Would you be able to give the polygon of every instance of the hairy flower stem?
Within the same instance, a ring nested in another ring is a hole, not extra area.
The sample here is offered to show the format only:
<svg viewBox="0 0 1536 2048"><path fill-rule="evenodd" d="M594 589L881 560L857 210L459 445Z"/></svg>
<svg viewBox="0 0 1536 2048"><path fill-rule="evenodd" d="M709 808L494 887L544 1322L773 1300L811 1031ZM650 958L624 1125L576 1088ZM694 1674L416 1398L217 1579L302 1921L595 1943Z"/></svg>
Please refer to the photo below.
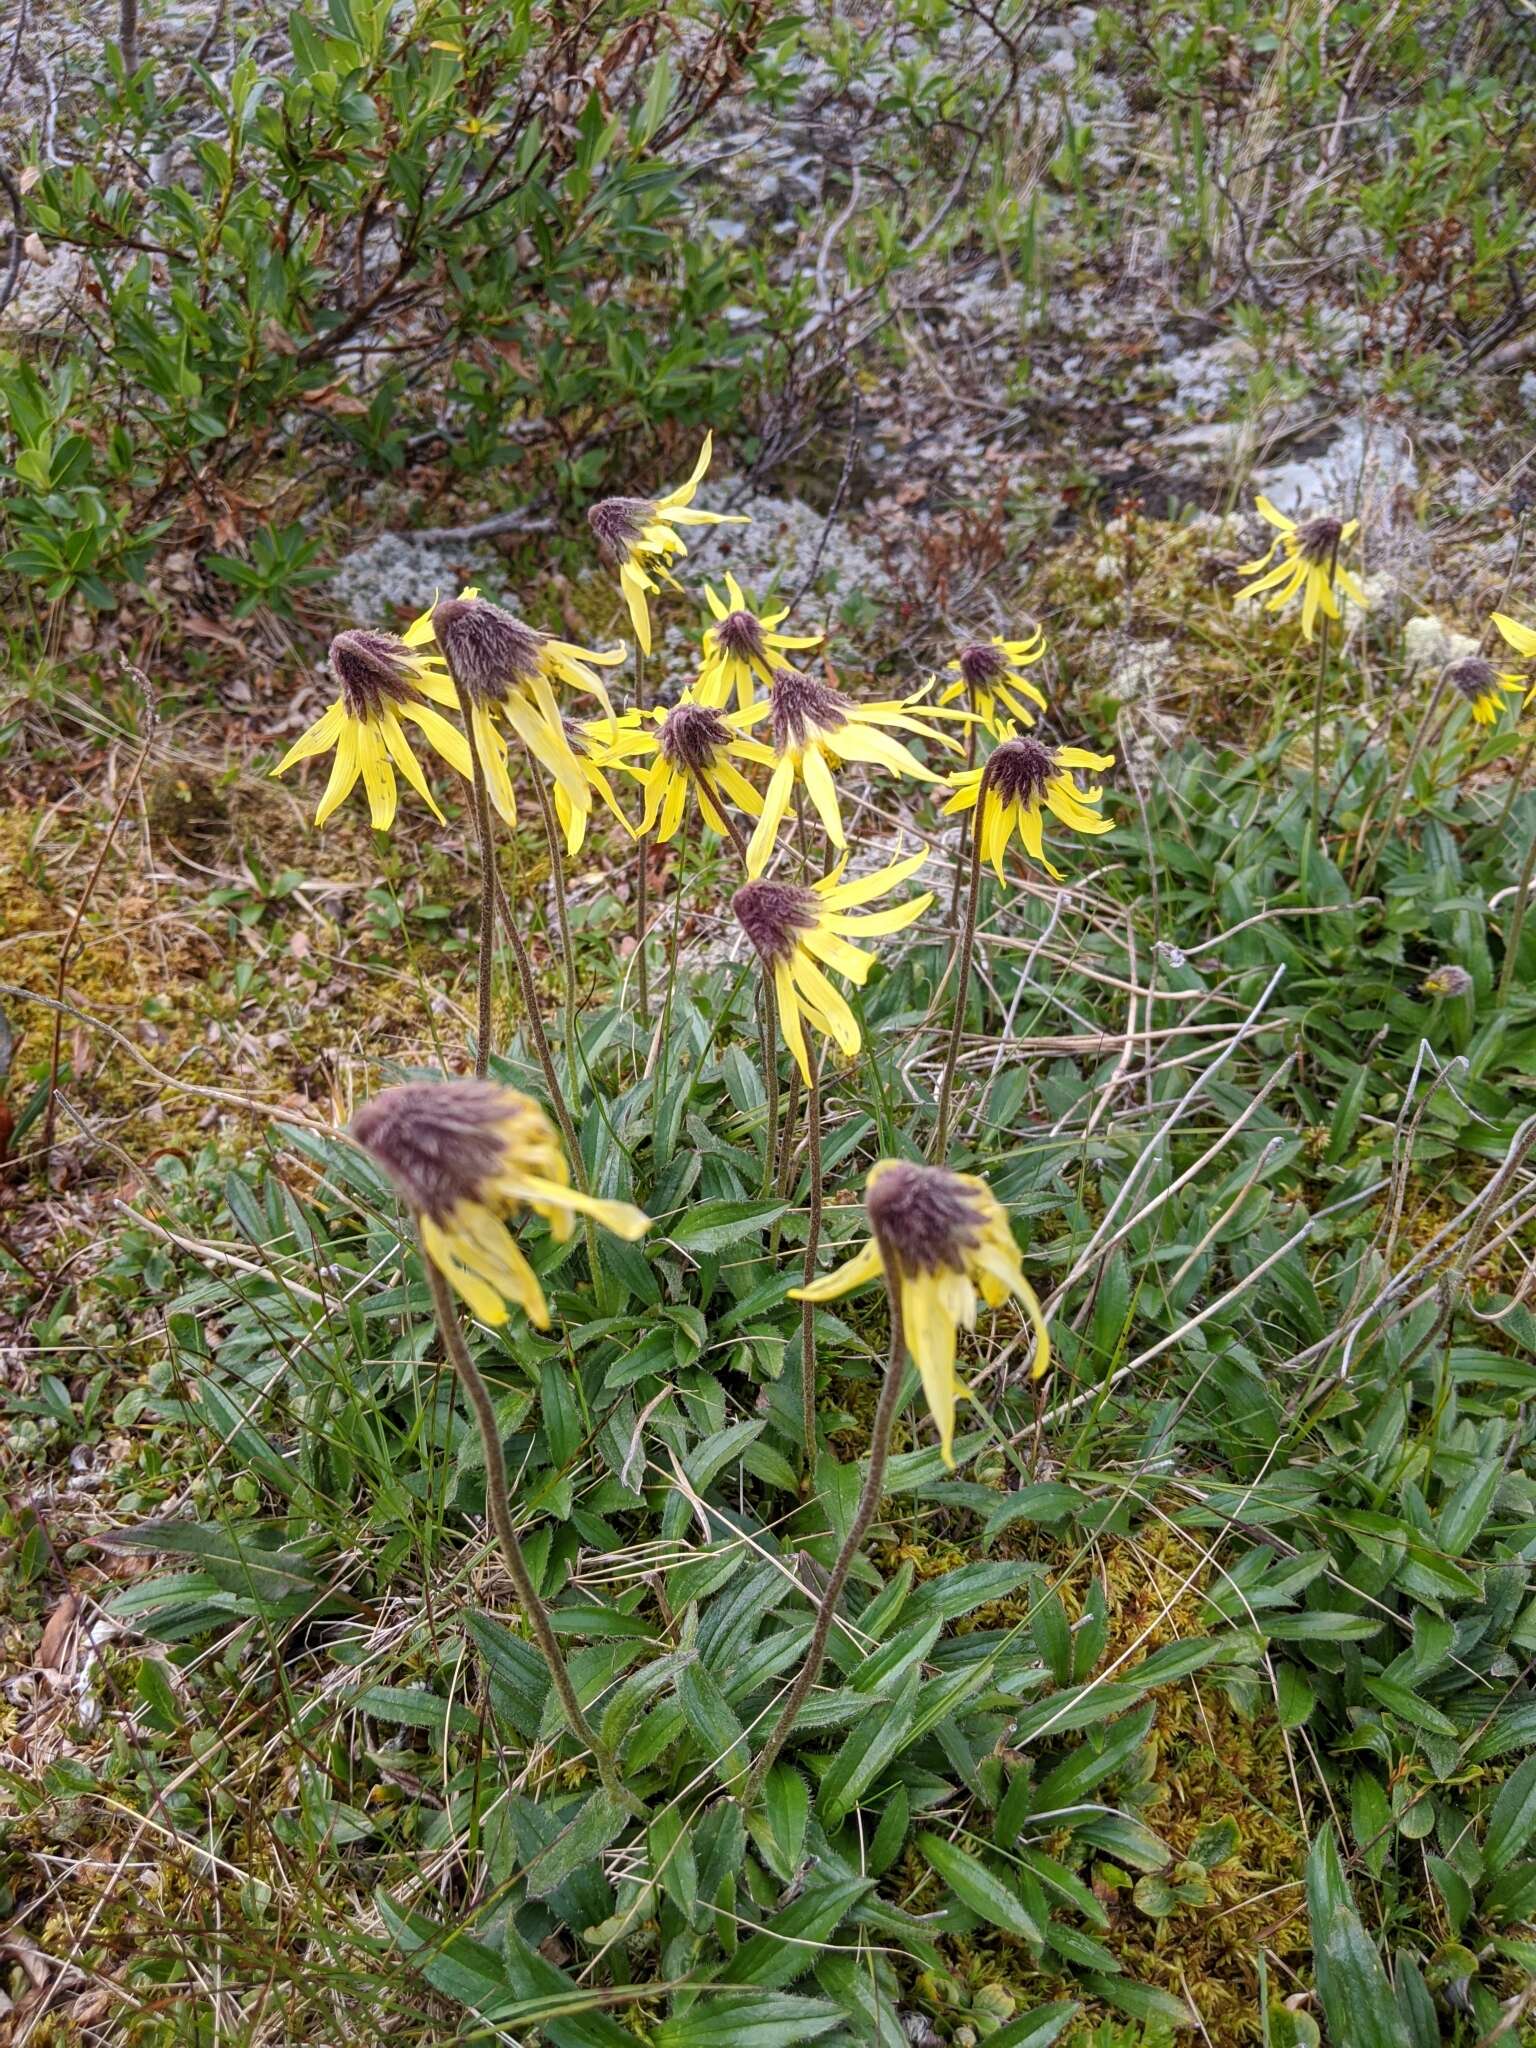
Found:
<svg viewBox="0 0 1536 2048"><path fill-rule="evenodd" d="M773 1189L779 1137L780 1096L777 1051L777 1002L771 973L765 968L760 983L759 1019L761 1052L766 1094L764 1148L764 1171L761 1193L766 1197Z"/></svg>
<svg viewBox="0 0 1536 2048"><path fill-rule="evenodd" d="M819 1059L812 1059L811 1077L806 1093L806 1117L809 1188L808 1222L804 1266L804 1283L808 1288L816 1277L823 1208L823 1182L820 1123ZM815 1304L808 1300L802 1302L801 1335L803 1470L808 1485L815 1458L816 1442L816 1381Z"/></svg>
<svg viewBox="0 0 1536 2048"><path fill-rule="evenodd" d="M498 879L496 887L496 900L513 953L527 1024L556 1120L559 1125L573 1180L581 1193L590 1193L589 1179L574 1123L543 1023L535 977L527 949L513 917L511 907ZM604 1284L594 1220L583 1215L582 1226L592 1284L601 1292Z"/></svg>
<svg viewBox="0 0 1536 2048"><path fill-rule="evenodd" d="M649 987L646 951L646 940L649 915L648 838L642 834L637 838L635 895L636 905L636 977L638 1016L642 1033L649 1029ZM635 707L643 713L648 705L644 653L637 644L635 650Z"/></svg>
<svg viewBox="0 0 1536 2048"><path fill-rule="evenodd" d="M1305 895L1313 845L1317 838L1320 803L1323 708L1330 642L1331 619L1325 610L1322 614L1313 707L1310 786L1306 831L1302 844L1300 868L1300 888ZM1328 585L1333 588L1340 542L1336 538L1331 551L1328 569Z"/></svg>
<svg viewBox="0 0 1536 2048"><path fill-rule="evenodd" d="M750 1771L742 1795L743 1805L750 1809L760 1796L762 1784L795 1724L819 1678L836 1612L854 1561L877 1512L883 1494L890 1439L904 1376L905 1356L899 1297L888 1271L887 1290L890 1309L890 1346L886 1371L873 1423L867 1472L855 1514L821 1599L807 1653L774 1727Z"/></svg>
<svg viewBox="0 0 1536 2048"><path fill-rule="evenodd" d="M939 1092L935 1125L928 1155L931 1162L941 1163L947 1146L953 1085L965 1018L979 908L983 822L996 754L989 756L978 785L976 805L972 814L969 887L965 915L960 936L953 1016Z"/></svg>
<svg viewBox="0 0 1536 2048"><path fill-rule="evenodd" d="M563 1047L566 1062L568 1087L573 1095L578 1095L581 1087L579 1039L577 1017L578 993L577 965L569 917L563 850L557 819L534 756L529 752L527 758L531 778L538 796L550 856L552 885L561 944L564 975Z"/></svg>
<svg viewBox="0 0 1536 2048"><path fill-rule="evenodd" d="M1428 705L1416 731L1407 756L1394 784L1385 820L1370 856L1357 877L1360 891L1368 890L1374 877L1382 851L1392 839L1413 773L1433 725L1436 711L1447 688L1449 669L1448 664L1442 671Z"/></svg>
<svg viewBox="0 0 1536 2048"><path fill-rule="evenodd" d="M485 1463L487 1509L520 1604L536 1638L573 1734L590 1750L605 1791L626 1810L639 1815L645 1810L623 1785L614 1758L589 1726L564 1660L547 1611L533 1583L511 1517L504 1455L491 1392L470 1354L443 1276L423 1249L423 1264L428 1278L436 1319L449 1357L479 1430Z"/></svg>
<svg viewBox="0 0 1536 2048"><path fill-rule="evenodd" d="M952 930L957 924L963 871L961 863L957 861L954 868L949 915L949 925ZM965 769L969 770L974 767L977 741L977 719L973 716L966 729ZM974 687L967 681L966 690L966 704L975 715L977 709Z"/></svg>
<svg viewBox="0 0 1536 2048"><path fill-rule="evenodd" d="M692 813L685 815L678 850L671 917L669 922L666 979L664 988L658 1052L659 1080L658 1096L664 1092L669 1078L671 1026L678 966L681 927L683 919L687 863L691 841Z"/></svg>
<svg viewBox="0 0 1536 2048"><path fill-rule="evenodd" d="M802 1084L798 1065L792 1063L788 1098L783 1110L775 1190L778 1201L787 1203L791 1186L794 1155L794 1134L796 1130ZM780 1221L775 1221L770 1232L769 1257L776 1256L781 1229Z"/></svg>
<svg viewBox="0 0 1536 2048"><path fill-rule="evenodd" d="M1533 828L1531 840L1516 890L1497 993L1497 1002L1500 1009L1506 1004L1515 970L1529 896L1536 873L1536 828Z"/></svg>
<svg viewBox="0 0 1536 2048"><path fill-rule="evenodd" d="M475 1078L486 1079L491 1047L495 917L498 886L492 821L484 770L477 748L472 745L473 793L481 866L481 885L477 987L477 1034L475 1058ZM460 711L469 725L465 700L460 692Z"/></svg>

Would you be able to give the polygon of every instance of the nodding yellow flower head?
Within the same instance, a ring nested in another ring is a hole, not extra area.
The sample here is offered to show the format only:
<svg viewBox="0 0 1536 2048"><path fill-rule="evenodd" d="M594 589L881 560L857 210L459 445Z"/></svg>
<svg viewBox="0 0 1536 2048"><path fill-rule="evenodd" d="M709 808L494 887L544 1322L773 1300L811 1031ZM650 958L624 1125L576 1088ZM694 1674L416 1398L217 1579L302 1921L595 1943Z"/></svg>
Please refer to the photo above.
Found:
<svg viewBox="0 0 1536 2048"><path fill-rule="evenodd" d="M547 1328L551 1317L537 1278L505 1225L525 1208L545 1218L558 1242L570 1238L576 1214L588 1214L621 1238L633 1240L650 1228L650 1219L631 1204L593 1198L573 1189L558 1139L542 1108L529 1096L482 1080L403 1084L373 1097L355 1114L350 1134L388 1173L417 1221L426 1254L479 1318L494 1325L506 1321L509 1303L517 1303L539 1328Z"/></svg>
<svg viewBox="0 0 1536 2048"><path fill-rule="evenodd" d="M604 564L617 570L620 584L641 649L648 655L653 647L647 596L659 594L659 585L650 572L653 567L665 583L678 587L670 572L671 560L687 555L687 547L675 529L680 526L749 522L747 515L720 514L695 508L691 501L710 464L713 435L707 433L693 472L683 484L657 499L618 497L605 499L588 508L588 522Z"/></svg>
<svg viewBox="0 0 1536 2048"><path fill-rule="evenodd" d="M727 572L725 601L706 583L705 594L714 622L703 631L701 671L695 693L700 704L723 709L734 690L739 708L745 711L754 700L756 680L769 687L785 653L818 647L826 636L784 634L776 630L788 614L788 607L760 614L754 611L732 573Z"/></svg>
<svg viewBox="0 0 1536 2048"><path fill-rule="evenodd" d="M891 733L902 730L958 751L957 743L927 721L965 715L929 707L917 711L923 692L905 698L863 703L848 698L838 689L790 667L775 670L769 694L741 715L750 724L771 716L773 770L748 852L747 873L756 878L768 864L797 782L802 782L834 846L842 850L847 845L837 793L829 764L870 763L932 783L943 779L925 766Z"/></svg>
<svg viewBox="0 0 1536 2048"><path fill-rule="evenodd" d="M1047 649L1043 628L1038 626L1027 638L1009 641L994 635L989 641L971 640L945 668L960 679L945 689L938 701L946 706L962 699L970 704L987 730L996 736L1004 714L1026 729L1036 723L1031 705L1043 711L1048 703L1043 692L1020 672L1042 659Z"/></svg>
<svg viewBox="0 0 1536 2048"><path fill-rule="evenodd" d="M1495 724L1504 704L1506 692L1520 693L1525 687L1518 678L1502 676L1492 662L1474 654L1449 663L1445 671L1445 679L1469 705L1474 721L1482 725Z"/></svg>
<svg viewBox="0 0 1536 2048"><path fill-rule="evenodd" d="M1536 658L1536 631L1505 614L1497 612L1491 615L1491 622L1507 645L1524 658ZM1536 680L1528 675L1524 677L1511 673L1501 673L1500 682L1506 688L1514 692L1525 691L1522 709L1529 707L1536 695Z"/></svg>
<svg viewBox="0 0 1536 2048"><path fill-rule="evenodd" d="M613 724L606 720L575 721L567 717L562 719L563 735L581 771L587 794L582 804L573 803L564 783L557 781L553 788L553 801L557 818L566 839L567 853L573 857L581 851L590 817L594 795L600 799L629 837L636 835L616 797L606 770L617 763L610 744L623 721Z"/></svg>
<svg viewBox="0 0 1536 2048"><path fill-rule="evenodd" d="M1260 515L1278 531L1265 555L1242 566L1237 573L1257 578L1235 594L1239 600L1270 590L1264 606L1272 612L1284 611L1299 594L1302 598L1302 628L1305 639L1312 641L1318 609L1334 621L1340 617L1335 592L1342 589L1362 610L1368 607L1365 592L1352 572L1339 565L1339 550L1358 532L1359 520L1342 521L1325 514L1300 522L1290 519L1261 494L1255 501ZM1270 566L1277 548L1283 551L1280 563Z"/></svg>
<svg viewBox="0 0 1536 2048"><path fill-rule="evenodd" d="M899 1302L903 1333L938 1431L943 1462L952 1469L955 1404L961 1389L956 1372L957 1330L975 1328L978 1292L990 1308L1013 1296L1023 1303L1036 1337L1030 1376L1041 1377L1050 1363L1050 1346L1043 1309L1025 1277L1006 1211L983 1179L940 1167L886 1159L872 1166L866 1182L866 1209L873 1236L851 1260L816 1282L792 1291L794 1298L824 1303L886 1277Z"/></svg>
<svg viewBox="0 0 1536 2048"><path fill-rule="evenodd" d="M439 667L457 690L493 803L504 820L516 822L515 797L507 763L509 746L497 723L498 714L564 793L568 809L584 818L591 808L591 784L568 740L554 685L558 682L596 695L611 725L617 724L604 684L591 665L613 666L625 659L623 647L599 652L561 641L531 626L468 589L457 599L442 601L415 623L406 636L435 647Z"/></svg>
<svg viewBox="0 0 1536 2048"><path fill-rule="evenodd" d="M774 983L781 1033L808 1086L812 1078L804 1028L806 1024L849 1056L858 1052L862 1039L851 1008L822 969L829 968L862 987L875 959L850 941L884 936L909 926L934 901L930 892L865 917L853 914L859 907L874 902L910 878L927 858L926 848L875 873L845 883L840 879L845 863L810 887L765 880L750 881L733 896L733 912Z"/></svg>
<svg viewBox="0 0 1536 2048"><path fill-rule="evenodd" d="M1434 968L1420 983L1421 992L1436 998L1456 998L1470 993L1474 985L1472 975L1464 968L1455 964L1447 964Z"/></svg>
<svg viewBox="0 0 1536 2048"><path fill-rule="evenodd" d="M454 693L401 637L359 629L340 632L330 644L330 667L341 694L289 750L271 772L277 776L299 761L335 749L335 761L316 813L315 824L322 827L362 777L376 829L389 830L397 811L396 767L442 823L443 818L400 723L408 719L447 763L467 778L473 769L465 737L424 700L453 705Z"/></svg>
<svg viewBox="0 0 1536 2048"><path fill-rule="evenodd" d="M701 816L708 829L721 835L730 830L721 812L727 799L753 819L761 814L763 800L734 762L772 763L771 750L747 736L739 715L708 706L686 691L674 705L626 715L609 750L611 759L640 780L644 794L644 813L637 832L642 835L655 831L659 844L670 842L683 819L689 789L695 790Z"/></svg>
<svg viewBox="0 0 1536 2048"><path fill-rule="evenodd" d="M1056 881L1064 878L1044 853L1043 828L1045 810L1074 831L1094 835L1112 830L1112 822L1091 807L1102 802L1102 787L1080 788L1068 771L1075 768L1100 771L1113 766L1115 757L1076 747L1051 747L1036 739L1013 737L1011 727L1004 726L1005 737L982 767L959 771L949 778L956 791L942 811L947 815L975 809L983 788L982 812L973 829L979 833L980 858L991 862L1000 881L1007 882L1002 858L1015 832L1030 857Z"/></svg>

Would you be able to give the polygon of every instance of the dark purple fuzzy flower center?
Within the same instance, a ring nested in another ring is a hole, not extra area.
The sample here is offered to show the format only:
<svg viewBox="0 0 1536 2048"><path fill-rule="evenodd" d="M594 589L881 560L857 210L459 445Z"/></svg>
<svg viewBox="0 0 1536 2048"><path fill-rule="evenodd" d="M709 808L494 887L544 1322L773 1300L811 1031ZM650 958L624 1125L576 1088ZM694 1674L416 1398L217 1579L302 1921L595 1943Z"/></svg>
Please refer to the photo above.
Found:
<svg viewBox="0 0 1536 2048"><path fill-rule="evenodd" d="M776 753L783 754L792 746L803 746L814 732L834 733L848 722L837 690L797 670L782 667L774 672L771 689L773 744Z"/></svg>
<svg viewBox="0 0 1536 2048"><path fill-rule="evenodd" d="M961 1177L944 1168L897 1161L875 1175L865 1204L882 1257L902 1273L920 1274L965 1268L966 1256L981 1241L983 1213L975 1193Z"/></svg>
<svg viewBox="0 0 1536 2048"><path fill-rule="evenodd" d="M1058 771L1052 750L1035 739L1022 738L1007 741L997 747L989 759L986 771L989 789L1003 803L1018 802L1025 805L1039 802L1051 780Z"/></svg>
<svg viewBox="0 0 1536 2048"><path fill-rule="evenodd" d="M356 628L335 635L330 646L330 665L341 691L347 715L360 721L376 717L387 703L409 701L414 694L410 684L412 661L410 650L395 635Z"/></svg>
<svg viewBox="0 0 1536 2048"><path fill-rule="evenodd" d="M1446 679L1470 702L1474 702L1496 687L1499 673L1490 661L1478 656L1468 656L1454 662L1446 669Z"/></svg>
<svg viewBox="0 0 1536 2048"><path fill-rule="evenodd" d="M716 711L695 703L680 703L669 710L660 727L658 745L664 757L675 767L694 774L700 774L712 769L731 740L730 728Z"/></svg>
<svg viewBox="0 0 1536 2048"><path fill-rule="evenodd" d="M412 1209L442 1224L459 1202L482 1199L484 1187L502 1165L506 1148L503 1127L515 1107L504 1090L487 1082L467 1080L442 1083L408 1083L374 1096L359 1109L351 1125L352 1137L384 1167Z"/></svg>
<svg viewBox="0 0 1536 2048"><path fill-rule="evenodd" d="M1295 538L1297 551L1309 564L1325 565L1331 562L1336 552L1342 533L1342 521L1324 514L1299 525Z"/></svg>
<svg viewBox="0 0 1536 2048"><path fill-rule="evenodd" d="M588 522L603 560L612 568L625 561L655 510L652 501L625 497L614 497L600 501L588 508Z"/></svg>
<svg viewBox="0 0 1536 2048"><path fill-rule="evenodd" d="M736 610L716 623L715 632L718 642L727 653L743 660L764 660L766 653L766 645L761 624L751 611Z"/></svg>
<svg viewBox="0 0 1536 2048"><path fill-rule="evenodd" d="M747 883L734 894L732 905L736 917L761 959L771 967L791 959L800 935L815 926L819 899L811 889L775 881L762 880Z"/></svg>
<svg viewBox="0 0 1536 2048"><path fill-rule="evenodd" d="M537 674L544 636L501 607L481 598L440 602L432 615L434 633L454 681L475 702L494 704L531 682Z"/></svg>
<svg viewBox="0 0 1536 2048"><path fill-rule="evenodd" d="M969 644L962 649L958 658L961 673L964 680L972 689L992 687L1006 675L1008 664L1003 651L994 645L978 642Z"/></svg>

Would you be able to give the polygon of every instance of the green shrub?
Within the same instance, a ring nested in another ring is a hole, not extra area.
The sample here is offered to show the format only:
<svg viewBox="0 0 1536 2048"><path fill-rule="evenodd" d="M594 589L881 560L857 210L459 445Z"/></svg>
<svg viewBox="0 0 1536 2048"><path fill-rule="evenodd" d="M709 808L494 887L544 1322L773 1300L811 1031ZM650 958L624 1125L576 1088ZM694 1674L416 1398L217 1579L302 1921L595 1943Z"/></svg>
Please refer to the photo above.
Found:
<svg viewBox="0 0 1536 2048"><path fill-rule="evenodd" d="M561 25L519 0L499 0L462 29L456 9L426 7L407 18L385 0L332 0L289 16L286 46L252 41L222 83L197 64L144 62L129 76L114 48L103 89L78 127L75 163L46 169L27 193L28 224L48 245L86 251L94 277L61 358L0 358L0 390L10 427L3 462L9 569L45 597L110 605L115 585L141 577L158 538L174 526L205 534L226 490L282 458L301 458L323 478L395 474L428 444L467 469L528 467L538 446L556 448L561 479L589 487L615 427L671 416L700 418L734 402L743 349L722 318L739 258L678 233L679 143L741 79L767 25L767 1L664 23L640 0L603 5ZM663 38L687 34L687 63L669 56Z"/></svg>

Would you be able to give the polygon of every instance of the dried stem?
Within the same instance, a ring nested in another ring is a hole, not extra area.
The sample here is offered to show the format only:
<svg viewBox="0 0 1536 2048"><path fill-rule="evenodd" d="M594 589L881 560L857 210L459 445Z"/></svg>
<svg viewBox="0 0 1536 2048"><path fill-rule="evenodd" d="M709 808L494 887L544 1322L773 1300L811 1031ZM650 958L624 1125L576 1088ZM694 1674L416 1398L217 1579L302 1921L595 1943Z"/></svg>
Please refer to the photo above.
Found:
<svg viewBox="0 0 1536 2048"><path fill-rule="evenodd" d="M980 897L982 827L996 754L989 756L978 783L976 804L972 815L969 890L958 950L958 969L952 1022L940 1087L935 1125L929 1152L930 1161L941 1162L947 1145L953 1085L966 1011Z"/></svg>
<svg viewBox="0 0 1536 2048"><path fill-rule="evenodd" d="M572 1732L591 1752L605 1791L628 1811L643 1813L640 1803L623 1787L614 1758L588 1724L555 1636L549 1615L534 1585L511 1518L505 1460L491 1392L469 1352L443 1276L423 1248L423 1259L438 1325L450 1360L478 1426L485 1461L487 1510L521 1606L533 1630Z"/></svg>
<svg viewBox="0 0 1536 2048"><path fill-rule="evenodd" d="M877 1511L883 1493L890 1439L904 1375L905 1357L898 1292L887 1277L891 1337L887 1367L873 1423L867 1473L855 1514L821 1600L806 1656L773 1729L751 1769L743 1791L743 1804L749 1808L757 1801L764 1780L818 1680L836 1611L853 1563Z"/></svg>

